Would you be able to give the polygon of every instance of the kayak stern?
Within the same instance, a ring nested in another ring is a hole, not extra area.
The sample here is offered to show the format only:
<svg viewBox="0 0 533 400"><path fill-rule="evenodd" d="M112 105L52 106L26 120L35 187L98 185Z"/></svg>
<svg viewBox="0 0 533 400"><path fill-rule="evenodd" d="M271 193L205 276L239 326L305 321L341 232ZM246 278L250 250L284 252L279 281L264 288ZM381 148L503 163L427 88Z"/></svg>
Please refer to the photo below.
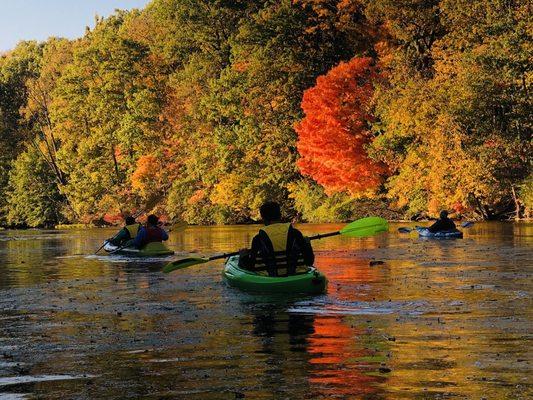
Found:
<svg viewBox="0 0 533 400"><path fill-rule="evenodd" d="M223 276L229 285L245 291L268 293L291 293L320 294L325 292L327 285L327 277L314 267L310 267L308 272L284 277L271 277L262 275L242 269L238 266L239 256L233 256L228 259L223 270Z"/></svg>
<svg viewBox="0 0 533 400"><path fill-rule="evenodd" d="M165 245L161 242L155 242L149 243L140 249L135 248L131 247L120 248L120 246L116 246L108 242L103 246L105 251L113 254L122 255L132 256L147 257L166 256L173 255L174 251L171 250Z"/></svg>

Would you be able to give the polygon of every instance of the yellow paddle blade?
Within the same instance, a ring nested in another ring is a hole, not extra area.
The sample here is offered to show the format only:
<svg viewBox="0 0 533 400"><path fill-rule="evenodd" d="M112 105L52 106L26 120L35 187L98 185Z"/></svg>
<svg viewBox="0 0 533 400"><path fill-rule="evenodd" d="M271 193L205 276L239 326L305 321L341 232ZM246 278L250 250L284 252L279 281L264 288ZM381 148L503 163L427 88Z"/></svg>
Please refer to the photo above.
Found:
<svg viewBox="0 0 533 400"><path fill-rule="evenodd" d="M359 219L347 225L343 229L339 230L341 235L345 235L351 237L366 237L375 235L379 233L388 231L388 221L382 218L378 217L367 217L365 218Z"/></svg>
<svg viewBox="0 0 533 400"><path fill-rule="evenodd" d="M176 270L186 268L191 266L205 263L211 260L204 258L187 258L179 260L173 261L169 263L163 268L163 272L165 273L169 273Z"/></svg>

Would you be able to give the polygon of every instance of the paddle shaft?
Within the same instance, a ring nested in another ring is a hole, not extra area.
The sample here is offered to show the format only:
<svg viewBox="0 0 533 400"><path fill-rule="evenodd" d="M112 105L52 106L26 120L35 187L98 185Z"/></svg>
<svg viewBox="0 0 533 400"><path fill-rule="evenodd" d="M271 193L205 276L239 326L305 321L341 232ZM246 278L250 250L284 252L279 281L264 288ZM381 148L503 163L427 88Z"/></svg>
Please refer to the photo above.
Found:
<svg viewBox="0 0 533 400"><path fill-rule="evenodd" d="M108 242L108 240L105 240L104 242L98 249L95 253L96 255Z"/></svg>
<svg viewBox="0 0 533 400"><path fill-rule="evenodd" d="M364 237L373 235L380 232L386 232L388 228L388 222L382 218L376 217L366 217L348 224L338 231L315 235L307 238L310 240L315 240L333 236L344 235L350 236L356 232L360 232L356 237ZM235 252L216 255L206 258L188 258L171 262L162 270L167 273L168 273L178 269L186 268L190 266L206 263L213 260L223 259L240 254L240 250L239 252Z"/></svg>
<svg viewBox="0 0 533 400"><path fill-rule="evenodd" d="M239 251L235 251L237 252L225 253L220 255L212 256L207 259L207 261L211 261L214 260L227 258L232 256L239 255L240 253Z"/></svg>
<svg viewBox="0 0 533 400"><path fill-rule="evenodd" d="M340 230L335 232L333 232L322 234L320 234L308 237L309 240L316 240L321 239L327 237L336 236L341 234Z"/></svg>

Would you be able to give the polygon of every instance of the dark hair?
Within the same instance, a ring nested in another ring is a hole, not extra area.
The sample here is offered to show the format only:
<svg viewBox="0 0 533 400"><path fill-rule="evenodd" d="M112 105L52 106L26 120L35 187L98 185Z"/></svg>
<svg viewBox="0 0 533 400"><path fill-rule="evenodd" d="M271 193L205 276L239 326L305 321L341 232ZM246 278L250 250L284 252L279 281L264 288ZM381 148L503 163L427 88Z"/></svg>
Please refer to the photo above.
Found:
<svg viewBox="0 0 533 400"><path fill-rule="evenodd" d="M132 225L136 223L136 221L134 217L130 216L129 216L125 218L125 224L128 225Z"/></svg>
<svg viewBox="0 0 533 400"><path fill-rule="evenodd" d="M275 202L265 202L260 208L260 214L263 220L266 221L272 221L281 220L281 212L279 204Z"/></svg>
<svg viewBox="0 0 533 400"><path fill-rule="evenodd" d="M158 224L158 218L156 215L150 214L147 219L147 223L150 225L154 225L154 226Z"/></svg>
<svg viewBox="0 0 533 400"><path fill-rule="evenodd" d="M444 210L443 209L440 213L440 218L442 219L447 217L448 215L448 211Z"/></svg>

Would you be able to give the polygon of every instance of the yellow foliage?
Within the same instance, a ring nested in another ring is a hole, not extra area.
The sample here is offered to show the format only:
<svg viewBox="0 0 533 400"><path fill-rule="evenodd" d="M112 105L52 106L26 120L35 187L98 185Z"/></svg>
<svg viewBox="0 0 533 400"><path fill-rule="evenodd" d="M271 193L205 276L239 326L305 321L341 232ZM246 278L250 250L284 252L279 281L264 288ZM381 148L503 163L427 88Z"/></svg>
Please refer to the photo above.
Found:
<svg viewBox="0 0 533 400"><path fill-rule="evenodd" d="M248 199L242 193L246 186L245 177L242 175L235 173L231 173L220 178L219 182L215 185L212 193L210 199L212 203L232 208L238 211L248 208L249 205L241 200Z"/></svg>

